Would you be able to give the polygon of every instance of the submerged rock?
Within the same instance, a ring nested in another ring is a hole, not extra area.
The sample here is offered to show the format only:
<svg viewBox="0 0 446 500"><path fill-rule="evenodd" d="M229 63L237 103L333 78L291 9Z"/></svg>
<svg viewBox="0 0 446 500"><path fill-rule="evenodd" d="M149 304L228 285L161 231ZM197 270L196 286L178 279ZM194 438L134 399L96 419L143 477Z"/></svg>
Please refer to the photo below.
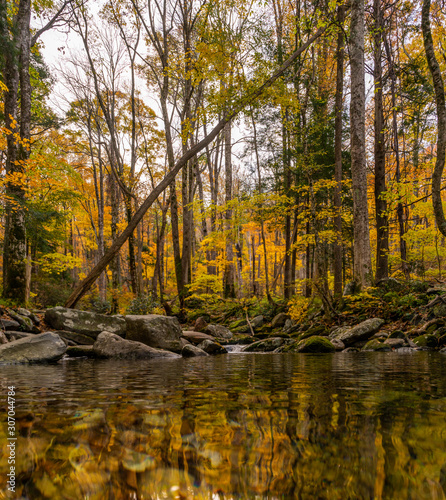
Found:
<svg viewBox="0 0 446 500"><path fill-rule="evenodd" d="M174 317L151 314L149 315L129 315L124 318L127 325L126 336L127 340L137 341L154 348L165 349L180 353L183 346L181 341L182 331L178 319Z"/></svg>
<svg viewBox="0 0 446 500"><path fill-rule="evenodd" d="M180 356L169 351L154 348L137 341L126 340L115 334L106 331L100 333L93 347L93 351L97 356L102 358L125 359L148 359L160 357L179 358Z"/></svg>
<svg viewBox="0 0 446 500"><path fill-rule="evenodd" d="M45 316L45 321L53 328L57 330L65 330L80 333L96 339L102 331L107 331L119 335L124 335L126 330L126 321L121 317L115 316L111 316L61 307L55 307L46 311Z"/></svg>
<svg viewBox="0 0 446 500"><path fill-rule="evenodd" d="M37 363L54 362L60 359L66 353L66 346L63 340L56 334L52 332L44 332L44 333L33 335L29 335L23 338L9 342L0 346L0 363Z"/></svg>

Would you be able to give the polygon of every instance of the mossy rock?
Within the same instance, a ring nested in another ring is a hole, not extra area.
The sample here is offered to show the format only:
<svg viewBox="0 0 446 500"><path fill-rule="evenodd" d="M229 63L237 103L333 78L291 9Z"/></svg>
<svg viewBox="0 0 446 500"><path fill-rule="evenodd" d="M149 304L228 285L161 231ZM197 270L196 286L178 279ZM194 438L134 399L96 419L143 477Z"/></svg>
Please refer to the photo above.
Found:
<svg viewBox="0 0 446 500"><path fill-rule="evenodd" d="M335 351L335 348L331 342L327 338L319 336L313 336L302 340L298 342L296 348L297 352L308 353L330 353Z"/></svg>
<svg viewBox="0 0 446 500"><path fill-rule="evenodd" d="M390 334L388 338L391 339L401 339L405 338L405 333L401 330L395 330Z"/></svg>
<svg viewBox="0 0 446 500"><path fill-rule="evenodd" d="M281 332L282 333L272 333L267 336L269 337L289 339L292 337L289 334Z"/></svg>
<svg viewBox="0 0 446 500"><path fill-rule="evenodd" d="M425 334L415 338L413 341L417 346L422 347L427 347L434 348L438 346L438 342L439 340L437 336L435 335L429 334Z"/></svg>
<svg viewBox="0 0 446 500"><path fill-rule="evenodd" d="M234 331L239 331L240 328L244 327L249 328L247 324L246 320L240 319L242 320L237 320L233 322L228 325L229 330Z"/></svg>
<svg viewBox="0 0 446 500"><path fill-rule="evenodd" d="M369 340L362 348L362 351L391 351L391 346L385 344L376 339L371 339L373 340Z"/></svg>

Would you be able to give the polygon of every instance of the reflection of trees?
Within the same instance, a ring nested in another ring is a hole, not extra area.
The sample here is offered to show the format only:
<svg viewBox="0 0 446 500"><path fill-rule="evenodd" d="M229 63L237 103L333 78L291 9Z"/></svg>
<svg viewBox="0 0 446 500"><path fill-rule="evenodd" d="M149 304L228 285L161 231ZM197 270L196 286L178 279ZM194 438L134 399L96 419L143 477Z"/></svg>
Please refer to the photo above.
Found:
<svg viewBox="0 0 446 500"><path fill-rule="evenodd" d="M42 374L43 387L32 387L39 382L34 379L25 383L26 369L11 368L22 388L18 400L20 426L18 475L21 495L35 498L133 498L156 498L155 493L178 491L186 498L220 492L225 498L262 497L351 499L364 498L409 499L444 498L442 468L446 462L444 426L446 386L438 377L445 363L423 355L412 358L371 354L366 356L258 355L230 356L177 363L87 363L62 367L29 367ZM7 470L6 455L0 457L0 472ZM6 440L5 427L0 425L0 440ZM84 395L78 382L83 379Z"/></svg>

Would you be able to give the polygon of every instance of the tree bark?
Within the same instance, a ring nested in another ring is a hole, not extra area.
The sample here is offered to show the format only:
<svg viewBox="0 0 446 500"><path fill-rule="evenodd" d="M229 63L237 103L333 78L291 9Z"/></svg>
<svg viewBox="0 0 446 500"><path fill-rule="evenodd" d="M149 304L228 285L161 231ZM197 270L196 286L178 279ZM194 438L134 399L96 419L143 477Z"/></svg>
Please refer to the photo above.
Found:
<svg viewBox="0 0 446 500"><path fill-rule="evenodd" d="M375 200L376 222L377 241L376 256L376 271L375 278L377 282L388 277L388 254L389 246L388 237L387 202L385 198L386 189L385 148L383 100L382 48L383 15L381 7L381 0L374 0L373 10L374 22L373 28L374 34L374 85L375 89L374 98L375 111L374 130L375 174Z"/></svg>
<svg viewBox="0 0 446 500"><path fill-rule="evenodd" d="M371 285L371 261L369 227L367 197L367 182L365 136L365 84L364 61L364 0L351 0L351 25L350 48L351 76L351 105L350 109L351 121L351 159L353 202L354 248L354 279L360 288Z"/></svg>
<svg viewBox="0 0 446 500"><path fill-rule="evenodd" d="M441 190L442 178L445 162L446 134L446 111L444 85L440 68L437 60L435 54L430 25L430 0L424 0L422 10L422 27L424 46L429 69L432 75L435 93L437 116L437 138L436 159L432 179L432 197L435 219L439 230L443 236L446 236L446 223L441 196Z"/></svg>
<svg viewBox="0 0 446 500"><path fill-rule="evenodd" d="M336 232L336 239L334 245L334 295L336 299L342 296L343 289L342 268L343 260L342 255L343 251L342 238L342 218L341 214L342 206L342 123L343 97L344 57L344 34L341 28L344 26L345 8L341 4L337 11L337 19L339 26L339 31L337 41L336 59L337 63L336 88L335 101L335 178L336 184L334 192L334 206L336 213L334 220L334 224Z"/></svg>

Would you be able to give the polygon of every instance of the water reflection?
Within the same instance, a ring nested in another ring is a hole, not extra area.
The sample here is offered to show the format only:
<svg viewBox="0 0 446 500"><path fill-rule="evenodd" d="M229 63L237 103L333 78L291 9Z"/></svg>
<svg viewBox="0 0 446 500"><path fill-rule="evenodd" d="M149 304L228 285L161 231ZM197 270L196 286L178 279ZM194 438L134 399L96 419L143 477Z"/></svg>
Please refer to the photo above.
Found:
<svg viewBox="0 0 446 500"><path fill-rule="evenodd" d="M71 361L57 366L3 367L0 376L2 386L16 385L17 437L17 486L14 498L57 499L255 498L346 499L444 499L446 488L446 377L446 357L438 354L355 353L328 355L230 355L218 357L131 363L83 360ZM6 422L4 418L0 430L1 450L0 467L3 489L7 471ZM3 388L0 400L1 408L6 410L6 392ZM0 498L10 498L4 488Z"/></svg>

